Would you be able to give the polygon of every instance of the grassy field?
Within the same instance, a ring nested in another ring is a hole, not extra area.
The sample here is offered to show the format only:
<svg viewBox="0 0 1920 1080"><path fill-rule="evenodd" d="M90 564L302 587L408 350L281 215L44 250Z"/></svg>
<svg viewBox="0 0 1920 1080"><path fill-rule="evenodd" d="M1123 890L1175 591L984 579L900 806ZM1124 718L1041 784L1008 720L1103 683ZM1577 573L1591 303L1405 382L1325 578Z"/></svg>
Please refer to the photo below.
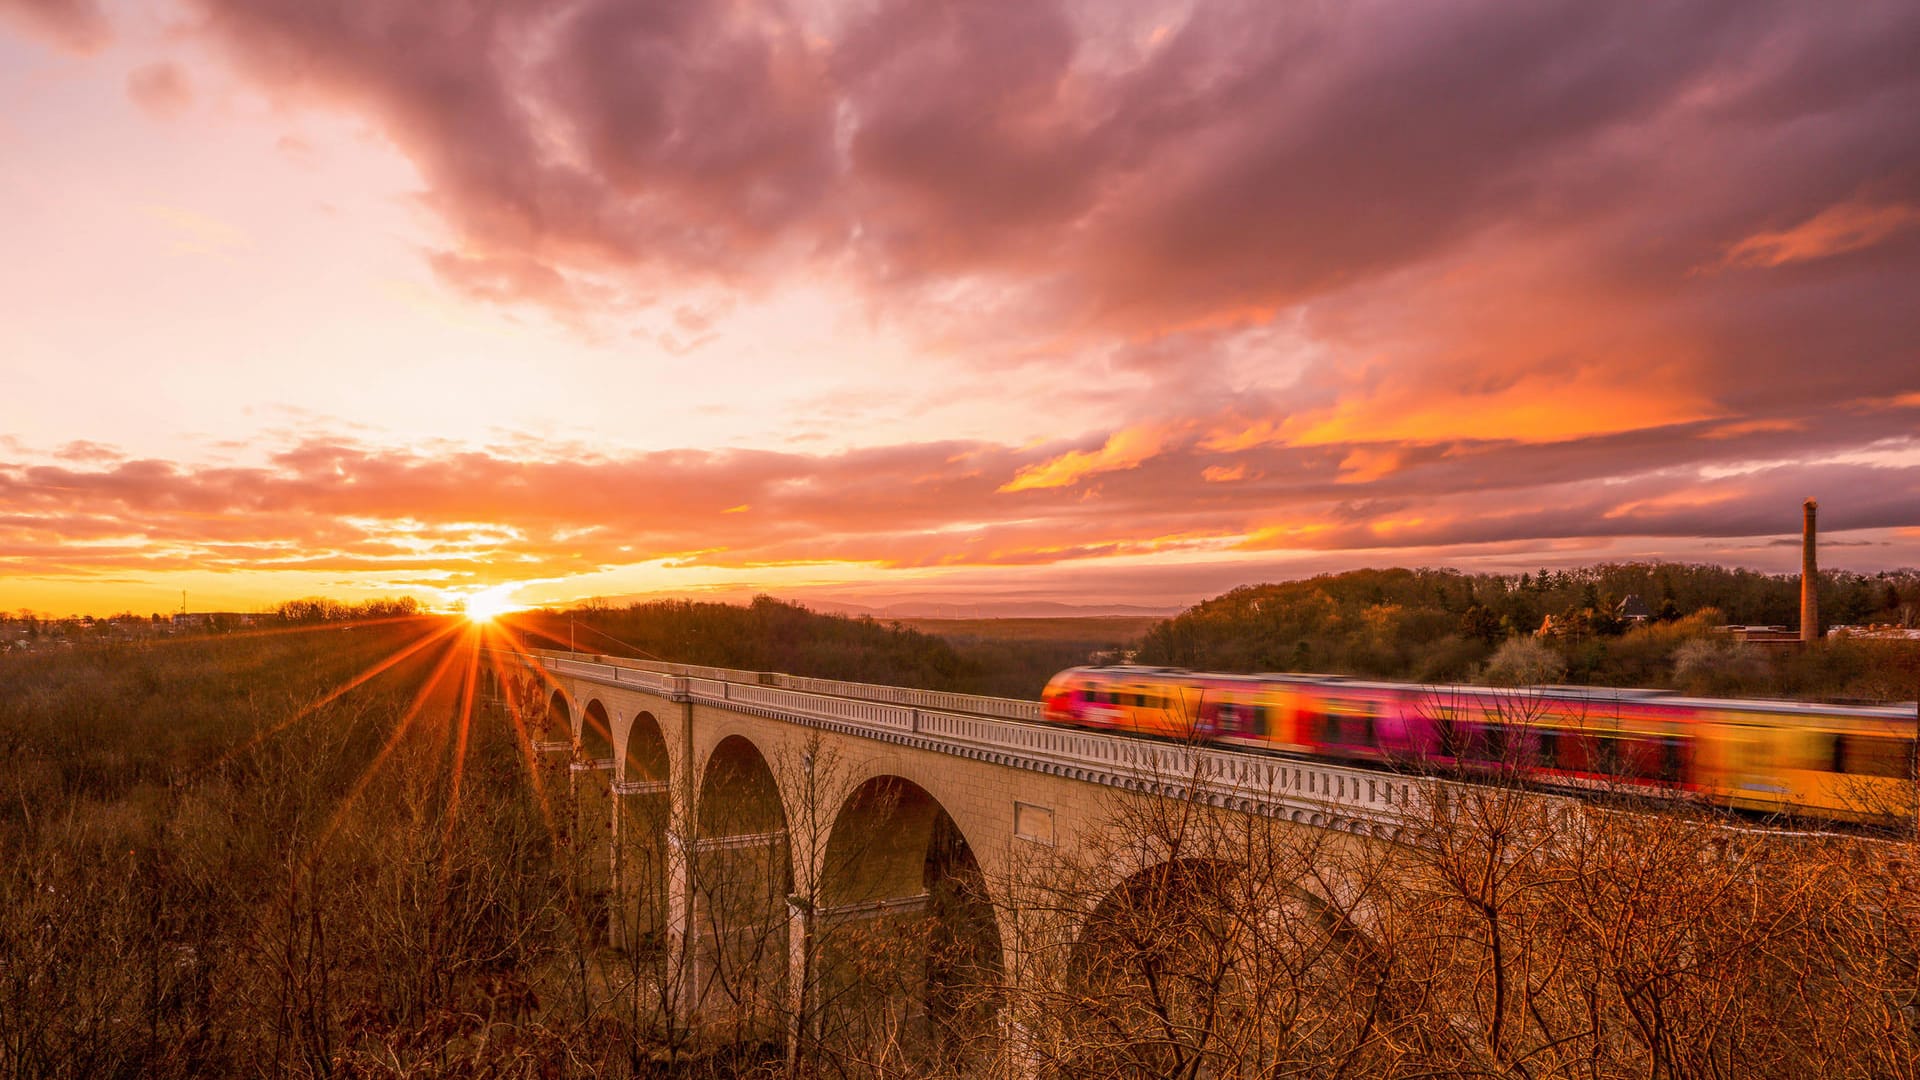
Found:
<svg viewBox="0 0 1920 1080"><path fill-rule="evenodd" d="M0 657L0 1009L0 1076L394 1075L459 1072L450 1056L474 1049L476 1015L546 1026L547 1010L530 1011L531 986L560 1006L549 972L569 937L563 891L552 886L553 819L503 716L476 717L468 687L480 657L462 623L412 617L378 625L328 626L76 648Z"/></svg>

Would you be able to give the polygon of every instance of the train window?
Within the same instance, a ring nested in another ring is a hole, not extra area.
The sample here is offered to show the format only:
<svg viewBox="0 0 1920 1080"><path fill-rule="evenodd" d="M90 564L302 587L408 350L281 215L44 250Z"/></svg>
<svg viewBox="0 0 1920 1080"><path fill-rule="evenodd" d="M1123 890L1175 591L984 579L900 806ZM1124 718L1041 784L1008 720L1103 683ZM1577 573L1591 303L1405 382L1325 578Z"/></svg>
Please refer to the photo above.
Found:
<svg viewBox="0 0 1920 1080"><path fill-rule="evenodd" d="M1662 740L1660 779L1669 782L1678 782L1683 778L1684 764L1682 741L1678 736L1668 736Z"/></svg>
<svg viewBox="0 0 1920 1080"><path fill-rule="evenodd" d="M1369 716L1330 715L1325 718L1326 741L1348 746L1369 747L1375 745L1373 718Z"/></svg>
<svg viewBox="0 0 1920 1080"><path fill-rule="evenodd" d="M1620 772L1621 758L1619 740L1610 736L1592 736L1591 747L1588 758L1588 771L1606 774L1616 774Z"/></svg>
<svg viewBox="0 0 1920 1080"><path fill-rule="evenodd" d="M1489 760L1496 761L1505 761L1509 753L1512 733L1506 725L1497 723L1486 724L1487 749Z"/></svg>
<svg viewBox="0 0 1920 1080"><path fill-rule="evenodd" d="M1836 759L1839 765L1834 771L1855 775L1903 778L1912 777L1914 741L1906 738L1866 735L1842 735L1836 737Z"/></svg>
<svg viewBox="0 0 1920 1080"><path fill-rule="evenodd" d="M1551 729L1537 729L1535 733L1536 743L1535 757L1538 762L1550 768L1563 768L1559 755L1559 732Z"/></svg>

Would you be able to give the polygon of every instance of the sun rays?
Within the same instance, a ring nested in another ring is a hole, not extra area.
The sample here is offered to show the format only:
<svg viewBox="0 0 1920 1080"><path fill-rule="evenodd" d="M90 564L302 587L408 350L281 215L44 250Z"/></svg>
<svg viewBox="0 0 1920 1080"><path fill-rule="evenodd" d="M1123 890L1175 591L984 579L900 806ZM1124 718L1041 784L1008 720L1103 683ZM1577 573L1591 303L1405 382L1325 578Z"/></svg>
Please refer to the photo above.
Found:
<svg viewBox="0 0 1920 1080"><path fill-rule="evenodd" d="M405 694L377 748L352 778L313 835L303 862L310 862L328 850L383 771L409 759L402 752L414 737L426 738L427 759L442 765L417 781L428 785L427 798L440 802L442 849L452 844L461 819L477 725L488 720L483 704L497 701L528 783L543 829L557 848L564 834L540 755L546 717L537 715L558 685L534 662L519 629L501 617L513 608L494 589L495 596L484 620L469 609L465 617L427 616L418 618L419 628L356 672L340 679L309 701L260 726L251 737L217 758L211 768L239 758L305 722L335 722L340 714L330 709L357 691L370 690L381 682ZM246 636L277 636L304 631L319 634L374 626L370 623L341 626L271 628L252 631ZM404 620L378 620L380 626Z"/></svg>

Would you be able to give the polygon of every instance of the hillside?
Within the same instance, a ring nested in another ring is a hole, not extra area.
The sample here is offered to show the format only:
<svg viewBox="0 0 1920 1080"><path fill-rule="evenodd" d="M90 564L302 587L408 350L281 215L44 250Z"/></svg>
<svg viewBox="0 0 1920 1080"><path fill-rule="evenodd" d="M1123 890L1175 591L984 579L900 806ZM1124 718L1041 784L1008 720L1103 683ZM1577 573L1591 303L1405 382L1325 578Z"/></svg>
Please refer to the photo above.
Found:
<svg viewBox="0 0 1920 1080"><path fill-rule="evenodd" d="M1905 642L1829 643L1815 659L1794 649L1766 655L1740 646L1713 630L1722 623L1797 625L1799 589L1798 577L1706 566L1635 563L1514 575L1469 575L1450 570L1367 569L1299 581L1239 587L1160 624L1146 634L1137 659L1143 663L1232 671L1312 671L1425 681L1469 680L1485 676L1490 662L1511 641L1529 641L1550 615L1557 632L1539 639L1559 677L1579 684L1667 686L1702 692L1843 697L1870 700L1912 699L1915 649ZM1844 573L1821 576L1823 623L1914 622L1920 604L1920 573L1905 571L1870 576ZM1618 606L1629 595L1639 597L1655 617L1637 625L1617 617Z"/></svg>
<svg viewBox="0 0 1920 1080"><path fill-rule="evenodd" d="M1158 620L1142 618L922 620L907 624L815 612L805 607L761 596L748 605L684 602L635 603L625 607L590 606L569 611L542 610L516 613L511 621L533 644L610 655L1028 699L1037 698L1049 677L1062 668L1086 662L1093 650L1113 648L1134 638Z"/></svg>

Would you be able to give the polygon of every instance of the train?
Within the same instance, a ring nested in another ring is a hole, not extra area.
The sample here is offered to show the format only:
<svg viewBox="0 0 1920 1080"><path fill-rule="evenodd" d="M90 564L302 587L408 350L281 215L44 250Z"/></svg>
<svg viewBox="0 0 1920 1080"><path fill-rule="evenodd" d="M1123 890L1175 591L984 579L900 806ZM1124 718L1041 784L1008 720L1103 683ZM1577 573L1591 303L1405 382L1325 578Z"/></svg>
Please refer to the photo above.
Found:
<svg viewBox="0 0 1920 1080"><path fill-rule="evenodd" d="M1544 787L1685 797L1730 810L1872 824L1911 823L1915 803L1917 714L1914 706L1841 706L1781 701L1692 698L1663 691L1582 687L1507 689L1460 685L1424 686L1327 675L1207 673L1160 667L1111 666L1070 668L1051 678L1043 694L1042 716L1049 723L1362 765L1440 773L1497 774Z"/></svg>

